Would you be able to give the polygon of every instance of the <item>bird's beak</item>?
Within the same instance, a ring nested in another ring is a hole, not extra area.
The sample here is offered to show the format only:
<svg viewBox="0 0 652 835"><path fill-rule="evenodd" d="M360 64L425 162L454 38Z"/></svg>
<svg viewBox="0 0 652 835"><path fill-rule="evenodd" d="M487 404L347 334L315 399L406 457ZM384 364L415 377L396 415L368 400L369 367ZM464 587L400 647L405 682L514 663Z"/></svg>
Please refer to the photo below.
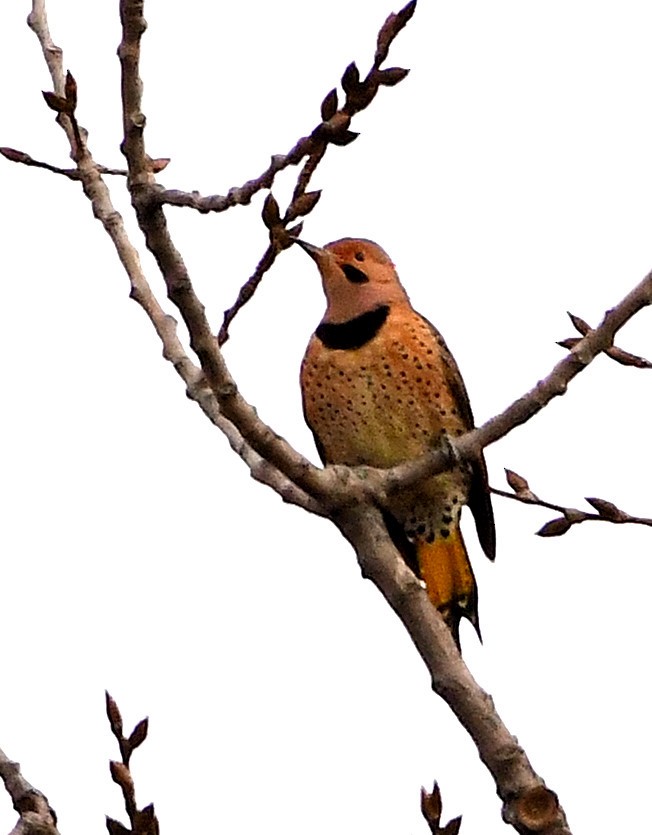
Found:
<svg viewBox="0 0 652 835"><path fill-rule="evenodd" d="M331 257L331 255L327 250L296 238L296 242L318 265Z"/></svg>

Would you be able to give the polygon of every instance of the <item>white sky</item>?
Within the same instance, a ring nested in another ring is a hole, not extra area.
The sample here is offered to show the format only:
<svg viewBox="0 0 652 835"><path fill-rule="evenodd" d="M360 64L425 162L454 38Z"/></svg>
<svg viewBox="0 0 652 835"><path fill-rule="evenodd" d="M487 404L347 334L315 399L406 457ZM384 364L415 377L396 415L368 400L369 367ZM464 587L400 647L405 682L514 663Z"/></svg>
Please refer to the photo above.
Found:
<svg viewBox="0 0 652 835"><path fill-rule="evenodd" d="M148 713L151 737L134 760L138 799L154 803L167 834L201 826L209 831L407 835L426 832L418 810L418 787L440 780L447 818L463 813L463 835L503 833L494 785L446 706L430 692L427 675L401 626L372 585L361 580L351 549L327 523L284 506L273 493L253 483L221 437L188 400L141 310L128 299L128 284L112 248L76 183L0 160L2 423L0 451L2 666L0 745L23 764L25 776L49 795L65 835L103 831L103 814L123 817L118 790L110 781L106 760L117 755L104 716L103 689L111 690L130 725ZM314 182L324 195L303 233L316 244L346 235L375 238L392 256L416 307L440 328L462 367L478 422L487 419L535 384L562 354L554 341L573 335L566 309L594 323L652 267L652 68L649 47L652 7L644 2L423 1L388 62L413 69L406 82L385 91L352 126L363 135L348 149L331 149ZM532 535L552 514L497 498L498 559L489 566L466 524L479 586L484 646L463 632L465 659L566 809L574 832L634 831L647 816L650 722L648 585L652 576L651 530L589 523L554 541ZM379 25L396 6L389 0L208 4L148 3L143 69L149 153L173 158L161 181L171 187L222 193L254 176L317 123L321 99L353 58L367 71ZM487 452L493 485L502 486L505 465L525 475L544 499L583 507L583 495L606 497L632 513L651 516L650 375L600 358L549 409ZM323 307L318 277L304 254L286 253L233 327L226 357L244 392L267 420L302 451L317 459L300 410L297 367ZM79 113L99 162L121 166L117 2L48 1L51 30L79 84ZM170 209L169 222L216 328L265 247L260 194L253 207L211 217ZM36 40L24 24L28 3L0 5L0 70L4 79L0 143L65 166L68 152L39 91L51 88ZM623 348L651 356L650 312L645 310L618 338ZM7 798L0 802L0 831L9 831L16 817ZM128 214L123 181L112 180L116 204ZM135 232L151 282L163 285ZM291 177L274 187L278 198L287 198Z"/></svg>

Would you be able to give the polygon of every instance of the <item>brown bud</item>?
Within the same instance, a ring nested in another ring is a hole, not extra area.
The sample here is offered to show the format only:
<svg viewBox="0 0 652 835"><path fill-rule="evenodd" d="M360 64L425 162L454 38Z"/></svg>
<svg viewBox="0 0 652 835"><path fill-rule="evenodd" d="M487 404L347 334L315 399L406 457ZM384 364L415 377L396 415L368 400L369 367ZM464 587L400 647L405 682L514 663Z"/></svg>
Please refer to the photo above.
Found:
<svg viewBox="0 0 652 835"><path fill-rule="evenodd" d="M158 835L159 831L159 824L155 814L153 804L149 804L141 810L136 813L134 823L134 831L135 835Z"/></svg>
<svg viewBox="0 0 652 835"><path fill-rule="evenodd" d="M600 517L613 522L622 522L627 516L616 505L609 501L593 497L586 497L586 501L599 513Z"/></svg>
<svg viewBox="0 0 652 835"><path fill-rule="evenodd" d="M333 144L339 146L345 146L351 144L359 135L359 133L353 131L347 130L339 133L333 137L329 141Z"/></svg>
<svg viewBox="0 0 652 835"><path fill-rule="evenodd" d="M294 239L298 238L301 234L303 229L303 222L300 222L294 226L289 228L286 230L289 237Z"/></svg>
<svg viewBox="0 0 652 835"><path fill-rule="evenodd" d="M77 85L75 80L70 71L67 70L65 84L65 97L68 107L67 113L72 113L75 111L77 104Z"/></svg>
<svg viewBox="0 0 652 835"><path fill-rule="evenodd" d="M546 537L560 536L566 533L570 528L572 523L566 517L559 517L548 522L537 532L537 536Z"/></svg>
<svg viewBox="0 0 652 835"><path fill-rule="evenodd" d="M125 793L131 795L134 789L133 781L128 767L121 762L111 761L110 764L110 770L113 781L120 786Z"/></svg>
<svg viewBox="0 0 652 835"><path fill-rule="evenodd" d="M615 346L611 346L605 353L621 365L639 368L652 368L652 363L646 359L623 350Z"/></svg>
<svg viewBox="0 0 652 835"><path fill-rule="evenodd" d="M461 824L461 816L450 821L443 827L440 826L442 810L442 803L440 791L437 783L435 781L432 793L428 793L422 786L421 793L421 811L430 829L432 835L458 835Z"/></svg>
<svg viewBox="0 0 652 835"><path fill-rule="evenodd" d="M332 89L325 97L321 105L321 116L323 121L327 121L333 117L337 111L338 107L338 97L336 89Z"/></svg>
<svg viewBox="0 0 652 835"><path fill-rule="evenodd" d="M353 95L358 92L360 85L360 74L355 62L351 62L345 70L341 80L342 87L345 92L350 95Z"/></svg>
<svg viewBox="0 0 652 835"><path fill-rule="evenodd" d="M568 311L568 315L572 323L576 330L584 336L591 330L590 326L584 320L577 316L569 312Z"/></svg>
<svg viewBox="0 0 652 835"><path fill-rule="evenodd" d="M410 70L398 67L394 67L380 71L377 77L380 84L384 86L394 86L404 79L408 74Z"/></svg>
<svg viewBox="0 0 652 835"><path fill-rule="evenodd" d="M154 159L150 159L149 164L150 170L154 173L158 173L162 171L167 167L170 162L170 158L158 158Z"/></svg>
<svg viewBox="0 0 652 835"><path fill-rule="evenodd" d="M131 751L135 750L138 747L145 741L148 731L148 718L146 717L137 724L128 739L128 746Z"/></svg>
<svg viewBox="0 0 652 835"><path fill-rule="evenodd" d="M308 215L316 205L321 196L321 190L311 191L300 195L293 201L291 209L292 209L291 213L293 217Z"/></svg>
<svg viewBox="0 0 652 835"><path fill-rule="evenodd" d="M107 691L105 691L106 708L107 716L109 720L111 729L113 733L117 738L121 738L123 729L122 718L117 704Z"/></svg>
<svg viewBox="0 0 652 835"><path fill-rule="evenodd" d="M569 338L556 342L559 346L569 350L571 349L580 342L580 338L571 337L573 338Z"/></svg>
<svg viewBox="0 0 652 835"><path fill-rule="evenodd" d="M409 21L416 10L417 0L412 0L407 3L405 7L398 12L396 16L398 20L396 31L396 35Z"/></svg>
<svg viewBox="0 0 652 835"><path fill-rule="evenodd" d="M270 192L265 199L262 211L262 219L266 227L270 229L280 224L280 212L278 204L272 193Z"/></svg>
<svg viewBox="0 0 652 835"><path fill-rule="evenodd" d="M506 479L508 484L517 495L527 492L530 490L527 480L512 470L505 468Z"/></svg>
<svg viewBox="0 0 652 835"><path fill-rule="evenodd" d="M400 12L390 14L384 23L379 32L377 40L377 47L374 59L374 66L377 68L387 56L391 43L397 35L410 19L414 13L416 6L416 0L412 0Z"/></svg>
<svg viewBox="0 0 652 835"><path fill-rule="evenodd" d="M461 825L462 819L460 815L447 823L445 827L441 831L441 835L458 835Z"/></svg>
<svg viewBox="0 0 652 835"><path fill-rule="evenodd" d="M58 113L67 113L71 112L67 99L57 95L53 92L43 91L43 96L48 107Z"/></svg>
<svg viewBox="0 0 652 835"><path fill-rule="evenodd" d="M109 835L131 835L131 830L126 827L118 821L107 816L106 819L106 825Z"/></svg>
<svg viewBox="0 0 652 835"><path fill-rule="evenodd" d="M28 162L32 159L28 154L9 147L0 147L0 154L9 160L20 163Z"/></svg>
<svg viewBox="0 0 652 835"><path fill-rule="evenodd" d="M440 789L435 780L431 794L423 786L421 789L421 810L422 814L432 831L436 832L439 827L442 811L442 803Z"/></svg>

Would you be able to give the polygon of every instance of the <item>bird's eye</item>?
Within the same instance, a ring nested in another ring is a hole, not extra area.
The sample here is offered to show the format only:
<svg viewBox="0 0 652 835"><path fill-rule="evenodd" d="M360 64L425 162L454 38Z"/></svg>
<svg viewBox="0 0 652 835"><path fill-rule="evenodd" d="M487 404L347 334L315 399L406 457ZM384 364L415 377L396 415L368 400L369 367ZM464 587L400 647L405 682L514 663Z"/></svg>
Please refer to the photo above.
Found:
<svg viewBox="0 0 652 835"><path fill-rule="evenodd" d="M370 280L363 271L352 265L348 264L342 264L341 268L348 280L353 283L366 283Z"/></svg>
<svg viewBox="0 0 652 835"><path fill-rule="evenodd" d="M364 253L360 251L357 251L354 256L356 260L360 262L364 261Z"/></svg>

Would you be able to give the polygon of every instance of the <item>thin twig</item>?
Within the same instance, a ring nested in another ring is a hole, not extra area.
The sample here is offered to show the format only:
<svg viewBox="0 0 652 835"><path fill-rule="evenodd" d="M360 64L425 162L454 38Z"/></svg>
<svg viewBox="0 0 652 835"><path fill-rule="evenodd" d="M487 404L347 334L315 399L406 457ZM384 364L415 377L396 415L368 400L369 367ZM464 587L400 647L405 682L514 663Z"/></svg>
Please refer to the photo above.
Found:
<svg viewBox="0 0 652 835"><path fill-rule="evenodd" d="M134 778L130 768L131 757L136 749L146 740L148 732L148 717L138 722L129 736L124 737L122 716L115 700L106 692L106 710L111 730L118 743L122 760L110 762L110 770L113 781L121 788L126 811L131 825L130 830L114 818L106 817L106 823L109 835L159 835L159 823L152 803L140 810L136 802Z"/></svg>
<svg viewBox="0 0 652 835"><path fill-rule="evenodd" d="M644 358L613 345L604 351L606 355L622 365L644 369L648 369L652 368L652 362ZM569 312L568 315L577 331L583 336L587 335L592 329L585 320ZM573 337L556 342L558 345L567 349L572 349L580 342L579 338Z"/></svg>
<svg viewBox="0 0 652 835"><path fill-rule="evenodd" d="M652 527L652 519L643 517L633 516L617 507L614 503L607 500L595 497L587 497L586 500L598 513L591 513L575 508L566 507L540 499L531 489L527 479L511 470L506 470L506 476L509 486L513 489L512 493L496 488L490 488L492 493L530 505L537 506L556 511L563 515L548 522L536 533L540 536L547 537L564 535L573 525L588 521L596 521L609 522L613 524L635 524Z"/></svg>
<svg viewBox="0 0 652 835"><path fill-rule="evenodd" d="M338 110L337 90L331 90L323 100L321 110L322 120L309 135L298 140L289 152L272 156L270 164L259 176L238 187L231 188L226 196L216 195L202 197L196 190L190 193L177 190L167 190L152 184L150 199L160 205L170 205L193 208L203 213L224 211L236 205L248 205L255 194L262 190L271 188L277 175L288 167L299 164L304 157L322 155L328 145L347 145L359 136L349 129L352 117L369 106L382 86L395 86L406 77L409 71L399 67L380 69L394 40L413 16L416 6L416 0L411 0L399 13L389 15L378 34L376 50L373 63L365 78L361 80L359 71L355 63L349 64L342 77L342 86L346 95L344 105Z"/></svg>
<svg viewBox="0 0 652 835"><path fill-rule="evenodd" d="M82 178L80 172L75 168L62 168L43 161L36 160L26 153L12 148L4 147L0 147L0 154L11 161L31 167L37 167L65 177L74 181L78 181ZM127 176L128 172L124 169L116 169L97 164L97 169L99 173L104 175Z"/></svg>
<svg viewBox="0 0 652 835"><path fill-rule="evenodd" d="M225 311L222 324L218 333L217 339L219 346L224 345L229 337L229 328L239 311L253 296L266 272L271 268L275 261L278 253L276 246L270 243L256 267L252 275L239 290L236 300L232 306Z"/></svg>
<svg viewBox="0 0 652 835"><path fill-rule="evenodd" d="M287 245L292 236L297 237L300 233L301 223L291 231L291 236L286 229L287 224L300 216L306 216L313 210L318 201L320 192L312 192L312 199L304 199L309 196L306 190L312 177L327 148L327 144L323 143L308 158L302 169L286 212L276 225L272 224L270 230L270 243L252 275L240 289L235 303L224 312L223 321L217 337L219 347L223 346L229 338L229 327L243 306L251 300L266 273L270 270L279 254Z"/></svg>

